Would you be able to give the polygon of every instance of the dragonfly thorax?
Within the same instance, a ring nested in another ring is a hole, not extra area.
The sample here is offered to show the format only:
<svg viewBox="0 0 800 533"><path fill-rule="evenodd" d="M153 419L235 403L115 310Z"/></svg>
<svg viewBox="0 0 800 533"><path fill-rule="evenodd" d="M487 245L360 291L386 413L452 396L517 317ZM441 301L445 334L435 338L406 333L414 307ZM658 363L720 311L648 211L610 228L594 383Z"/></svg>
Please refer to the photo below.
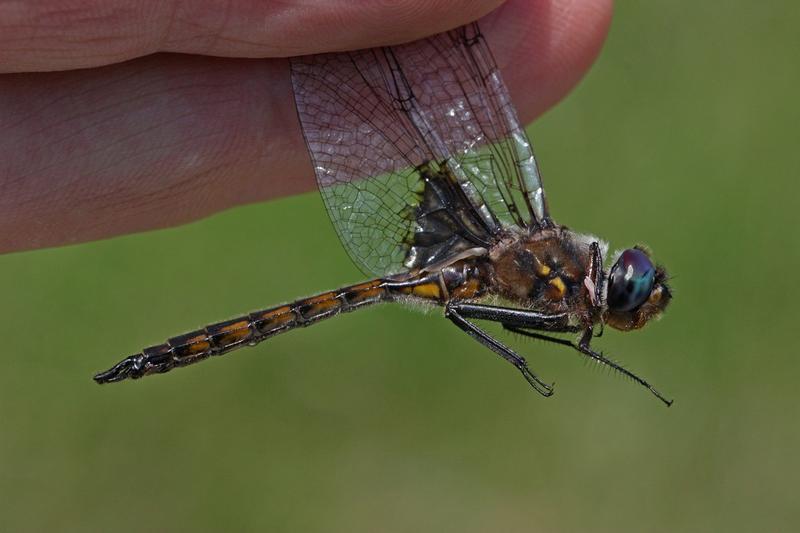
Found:
<svg viewBox="0 0 800 533"><path fill-rule="evenodd" d="M557 227L520 236L510 242L501 243L490 254L496 288L498 295L528 308L550 313L562 313L567 312L584 317L590 321L591 298L584 282L589 272L592 256L590 246L584 239L561 227Z"/></svg>

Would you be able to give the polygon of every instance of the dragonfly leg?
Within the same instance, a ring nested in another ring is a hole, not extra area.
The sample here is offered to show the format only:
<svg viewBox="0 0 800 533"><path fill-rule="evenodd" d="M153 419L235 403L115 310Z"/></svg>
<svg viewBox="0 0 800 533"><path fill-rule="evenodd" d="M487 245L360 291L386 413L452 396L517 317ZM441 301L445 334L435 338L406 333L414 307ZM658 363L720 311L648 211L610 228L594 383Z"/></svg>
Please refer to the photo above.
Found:
<svg viewBox="0 0 800 533"><path fill-rule="evenodd" d="M553 390L552 386L545 383L529 369L524 358L513 351L492 337L487 333L469 321L460 314L458 309L459 304L448 304L445 311L445 316L463 331L516 367L532 387L543 396L548 397L553 394Z"/></svg>
<svg viewBox="0 0 800 533"><path fill-rule="evenodd" d="M654 395L664 403L668 407L672 405L673 401L666 398L647 381L601 354L593 350L590 346L590 341L592 337L592 328L588 328L583 334L580 340L577 344L568 340L553 337L519 327L504 324L504 329L530 337L571 347L589 358L609 367L648 389Z"/></svg>
<svg viewBox="0 0 800 533"><path fill-rule="evenodd" d="M552 332L576 332L580 329L569 323L569 315L565 313L548 314L528 310L469 303L450 303L447 308L466 318L498 322L506 326L512 326Z"/></svg>
<svg viewBox="0 0 800 533"><path fill-rule="evenodd" d="M526 329L520 327L503 324L503 328L511 332L520 334L528 337L546 341L561 345L567 346L576 349L578 348L574 343L568 340L550 336Z"/></svg>
<svg viewBox="0 0 800 533"><path fill-rule="evenodd" d="M668 407L672 405L673 401L666 398L648 382L640 377L599 353L590 348L590 343L592 336L592 329L590 326L583 334L576 348L579 352L592 359L611 368L634 381L647 389Z"/></svg>

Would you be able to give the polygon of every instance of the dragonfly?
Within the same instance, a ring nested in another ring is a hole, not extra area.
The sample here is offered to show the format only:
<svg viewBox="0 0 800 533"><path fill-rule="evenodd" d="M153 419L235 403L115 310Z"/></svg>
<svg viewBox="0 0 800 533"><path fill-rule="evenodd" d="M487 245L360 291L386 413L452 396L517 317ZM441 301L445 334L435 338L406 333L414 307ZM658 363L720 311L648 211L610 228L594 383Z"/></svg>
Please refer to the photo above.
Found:
<svg viewBox="0 0 800 533"><path fill-rule="evenodd" d="M637 330L663 313L672 297L665 268L655 264L646 246L634 246L614 256L607 270L608 244L596 237L573 231L551 219L537 161L483 33L476 22L441 34L401 45L292 58L290 66L297 113L322 197L336 232L351 259L371 280L255 312L180 335L128 357L93 378L101 384L166 372L263 341L276 335L378 303L395 302L439 307L454 326L514 366L537 393L549 398L555 389L531 370L525 358L482 328L480 322L497 322L504 330L570 348L644 387L669 407L672 403L649 382L592 348L593 338L602 334L604 324L621 331Z"/></svg>

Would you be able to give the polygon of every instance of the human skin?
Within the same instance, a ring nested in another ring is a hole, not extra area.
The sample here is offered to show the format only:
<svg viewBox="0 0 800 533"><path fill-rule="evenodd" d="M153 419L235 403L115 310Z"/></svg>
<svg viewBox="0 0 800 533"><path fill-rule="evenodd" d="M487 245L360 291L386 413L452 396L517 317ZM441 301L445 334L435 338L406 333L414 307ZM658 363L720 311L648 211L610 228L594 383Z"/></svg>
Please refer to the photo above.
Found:
<svg viewBox="0 0 800 533"><path fill-rule="evenodd" d="M42 0L34 2L0 0L0 253L75 243L182 224L237 205L313 190L315 182L294 109L287 58L292 55L361 48L403 42L449 29L478 18L523 121L527 123L558 101L579 81L599 52L611 19L611 0L390 0L285 0L281 2L233 1L222 4L205 0L181 1L129 0Z"/></svg>

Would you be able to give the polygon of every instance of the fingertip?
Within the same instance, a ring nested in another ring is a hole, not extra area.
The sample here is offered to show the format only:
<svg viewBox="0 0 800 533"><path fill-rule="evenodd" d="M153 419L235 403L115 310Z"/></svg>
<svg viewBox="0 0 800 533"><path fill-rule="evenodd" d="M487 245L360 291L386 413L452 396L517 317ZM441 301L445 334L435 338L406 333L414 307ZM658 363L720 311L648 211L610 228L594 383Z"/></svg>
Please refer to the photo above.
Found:
<svg viewBox="0 0 800 533"><path fill-rule="evenodd" d="M485 15L500 4L502 0L289 0L279 2L240 2L224 3L208 0L181 2L102 0L83 0L65 9L62 2L51 1L0 3L0 72L54 71L102 66L158 52L173 52L226 57L279 57L364 48L405 42L454 28Z"/></svg>
<svg viewBox="0 0 800 533"><path fill-rule="evenodd" d="M613 0L547 0L538 1L512 0L480 21L522 120L526 122L531 121L567 95L584 76L599 54L608 33L613 13Z"/></svg>
<svg viewBox="0 0 800 533"><path fill-rule="evenodd" d="M271 31L277 32L282 36L275 41L284 43L285 48L273 55L287 56L359 49L407 42L452 29L484 16L499 6L503 0L427 0L341 1L319 0L313 3L294 8L289 17L277 17L272 21L268 21Z"/></svg>

